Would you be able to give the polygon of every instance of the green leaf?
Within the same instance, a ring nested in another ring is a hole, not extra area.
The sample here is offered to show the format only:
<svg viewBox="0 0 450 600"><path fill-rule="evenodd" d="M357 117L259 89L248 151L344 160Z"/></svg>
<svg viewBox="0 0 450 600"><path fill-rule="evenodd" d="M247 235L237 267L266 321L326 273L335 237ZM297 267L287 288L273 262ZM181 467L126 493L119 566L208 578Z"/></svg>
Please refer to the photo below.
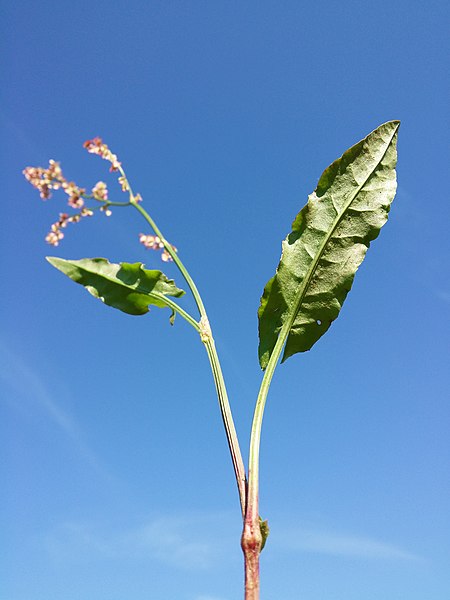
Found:
<svg viewBox="0 0 450 600"><path fill-rule="evenodd" d="M262 369L266 368L275 345L281 351L280 344L284 345L283 361L296 353L309 350L338 316L342 305L352 285L355 274L365 255L371 241L375 239L386 220L396 189L396 144L399 121L391 121L382 125L346 152L324 171L314 192L309 196L307 205L300 211L293 223L291 232L283 243L282 254L275 276L266 284L258 312L259 322L259 358Z"/></svg>
<svg viewBox="0 0 450 600"><path fill-rule="evenodd" d="M162 308L169 307L172 311L170 319L173 324L174 312L172 306L173 302L167 296L178 297L182 296L185 292L179 288L160 271L143 269L143 263L126 263L114 264L103 258L99 258L75 260L67 260L55 257L47 257L47 261L74 281L84 286L94 297L98 298L108 305L131 315L141 315L149 312L149 304Z"/></svg>

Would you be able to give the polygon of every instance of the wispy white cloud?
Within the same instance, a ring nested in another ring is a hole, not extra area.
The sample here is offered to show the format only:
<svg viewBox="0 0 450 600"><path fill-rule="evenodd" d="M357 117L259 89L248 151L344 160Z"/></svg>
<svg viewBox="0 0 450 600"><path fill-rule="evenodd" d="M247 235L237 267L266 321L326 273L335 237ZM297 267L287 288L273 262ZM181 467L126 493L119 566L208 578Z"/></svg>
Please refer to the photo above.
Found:
<svg viewBox="0 0 450 600"><path fill-rule="evenodd" d="M4 341L0 340L0 382L10 392L4 396L4 400L11 404L22 413L26 412L30 413L37 409L54 423L53 424L69 438L79 454L100 474L106 478L111 479L110 475L92 450L85 441L79 427L74 418L65 411L55 398L53 393L45 383L35 368L26 362L24 358L16 354L6 345Z"/></svg>
<svg viewBox="0 0 450 600"><path fill-rule="evenodd" d="M167 564L171 564L176 567L186 569L208 569L217 557L218 550L212 542L211 538L200 531L196 533L192 524L179 518L166 517L153 520L128 535L128 542L144 554L148 554L157 559Z"/></svg>
<svg viewBox="0 0 450 600"><path fill-rule="evenodd" d="M231 536L227 537L226 532L230 530L229 524L231 520L227 513L208 513L195 515L191 514L159 517L148 519L133 527L118 528L114 525L77 522L64 522L46 535L44 544L50 558L59 561L74 562L101 559L156 561L181 570L204 570L212 568L226 559L234 541Z"/></svg>
<svg viewBox="0 0 450 600"><path fill-rule="evenodd" d="M43 545L50 558L58 562L76 562L80 559L89 561L94 557L99 558L115 558L117 554L115 546L111 542L106 536L99 535L95 528L88 524L82 522L68 521L59 525L53 530L45 535Z"/></svg>
<svg viewBox="0 0 450 600"><path fill-rule="evenodd" d="M241 560L239 548L239 528L233 515L228 513L201 513L161 516L145 519L135 525L118 527L116 523L64 522L46 535L43 545L51 562L68 564L91 563L106 560L124 564L127 560L153 570L159 564L173 570L188 572L213 571L219 564L222 568ZM271 552L278 554L285 552L315 554L362 560L417 561L424 559L401 547L378 539L345 533L330 532L323 529L302 527L287 529L279 524L270 541ZM202 592L192 600L227 600L226 599Z"/></svg>
<svg viewBox="0 0 450 600"><path fill-rule="evenodd" d="M398 546L372 538L350 534L299 528L297 531L291 531L281 536L283 545L295 551L310 553L315 553L346 557L368 559L401 560L420 560L420 557Z"/></svg>

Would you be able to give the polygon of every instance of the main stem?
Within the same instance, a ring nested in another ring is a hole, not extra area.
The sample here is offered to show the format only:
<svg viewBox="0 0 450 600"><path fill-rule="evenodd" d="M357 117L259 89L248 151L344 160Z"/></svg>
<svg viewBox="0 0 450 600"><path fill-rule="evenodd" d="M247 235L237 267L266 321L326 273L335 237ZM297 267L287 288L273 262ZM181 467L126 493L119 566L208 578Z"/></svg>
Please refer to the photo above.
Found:
<svg viewBox="0 0 450 600"><path fill-rule="evenodd" d="M241 546L244 554L245 570L245 600L259 600L260 585L259 566L259 558L262 546L261 520L259 514L259 463L260 445L263 416L269 388L289 330L291 325L290 321L285 323L281 330L265 371L257 399L253 418L250 442L247 499L247 505L241 542Z"/></svg>

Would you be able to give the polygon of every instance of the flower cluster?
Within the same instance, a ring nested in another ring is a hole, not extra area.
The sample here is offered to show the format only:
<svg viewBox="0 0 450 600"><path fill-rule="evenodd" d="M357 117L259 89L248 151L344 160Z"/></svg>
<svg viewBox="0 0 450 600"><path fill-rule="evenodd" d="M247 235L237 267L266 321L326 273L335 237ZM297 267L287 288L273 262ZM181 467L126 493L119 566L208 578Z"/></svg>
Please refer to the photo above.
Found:
<svg viewBox="0 0 450 600"><path fill-rule="evenodd" d="M173 260L167 250L165 249L163 241L157 236L153 235L147 235L140 233L139 236L139 241L143 244L145 248L155 250L162 250L161 258L164 262L168 262ZM171 248L177 253L177 248L171 244Z"/></svg>
<svg viewBox="0 0 450 600"><path fill-rule="evenodd" d="M120 185L123 192L129 192L130 190L129 184L125 176L120 176L118 179Z"/></svg>
<svg viewBox="0 0 450 600"><path fill-rule="evenodd" d="M164 249L164 244L158 236L142 234L142 232L139 236L139 241L148 249L157 250Z"/></svg>
<svg viewBox="0 0 450 600"><path fill-rule="evenodd" d="M98 155L111 163L110 172L119 170L121 164L118 160L118 157L112 153L108 146L104 143L100 137L96 137L91 140L87 140L83 145L86 150L90 153Z"/></svg>
<svg viewBox="0 0 450 600"><path fill-rule="evenodd" d="M24 169L23 174L30 184L38 190L42 199L47 201L51 196L51 190L55 190L62 189L69 197L68 204L73 208L82 208L84 204L83 196L86 190L77 186L74 182L69 182L64 176L61 169L60 164L53 160L49 160L49 167L46 169L39 167L28 167Z"/></svg>
<svg viewBox="0 0 450 600"><path fill-rule="evenodd" d="M85 206L85 199L92 197L96 200L104 203L100 209L107 216L111 216L111 211L108 204L108 190L106 184L100 181L92 188L92 196L86 195L86 189L79 187L72 181L68 181L64 175L58 162L50 160L48 169L40 167L28 167L24 169L23 174L30 184L38 190L42 199L46 200L51 197L52 191L61 189L67 194L69 207L78 211L76 214L70 215L66 213L60 213L58 221L52 224L51 228L45 239L50 245L57 246L64 236L62 230L70 223L77 223L84 217L93 215L93 211Z"/></svg>
<svg viewBox="0 0 450 600"><path fill-rule="evenodd" d="M80 221L82 217L91 216L93 215L93 211L85 207L83 207L80 212L74 215L69 215L66 213L60 213L59 218L51 227L50 231L47 235L45 239L49 244L54 246L58 246L60 241L64 238L64 234L61 230L67 227L67 223L76 223Z"/></svg>
<svg viewBox="0 0 450 600"><path fill-rule="evenodd" d="M111 163L110 171L119 171L119 183L123 191L130 193L130 203L112 203L109 199L108 189L106 183L99 180L92 189L91 195L86 193L86 189L78 186L72 181L68 181L63 174L59 163L50 159L48 168L38 167L28 167L24 169L23 174L30 184L38 190L43 201L51 198L53 191L61 189L67 194L69 207L75 210L75 214L60 213L59 218L52 226L45 239L51 245L57 246L64 237L63 229L70 223L77 223L84 217L93 215L93 210L85 205L87 200L94 200L101 203L100 210L108 217L112 214L110 208L111 204L126 206L132 203L139 203L142 199L140 194L133 195L127 179L118 158L98 136L85 142L84 147L89 153L96 154ZM155 238L158 242L153 241L145 246L157 248L162 250L162 260L167 261L172 260L159 238ZM143 236L144 240L149 236Z"/></svg>
<svg viewBox="0 0 450 600"><path fill-rule="evenodd" d="M121 167L121 162L119 162L117 155L113 154L109 148L99 136L94 138L83 143L85 149L90 153L98 155L111 163L110 172L120 171L120 176L117 178L123 192L128 192L132 197L133 201L137 203L142 201L142 198L140 194L133 195L128 181ZM102 198L97 196L96 193L102 190L93 190L94 198L101 200L106 200L107 196L106 185L100 182L96 185L105 185L106 195Z"/></svg>
<svg viewBox="0 0 450 600"><path fill-rule="evenodd" d="M107 201L108 199L108 191L107 186L104 182L100 181L99 182L98 181L94 187L93 186L92 192L94 199L101 201Z"/></svg>

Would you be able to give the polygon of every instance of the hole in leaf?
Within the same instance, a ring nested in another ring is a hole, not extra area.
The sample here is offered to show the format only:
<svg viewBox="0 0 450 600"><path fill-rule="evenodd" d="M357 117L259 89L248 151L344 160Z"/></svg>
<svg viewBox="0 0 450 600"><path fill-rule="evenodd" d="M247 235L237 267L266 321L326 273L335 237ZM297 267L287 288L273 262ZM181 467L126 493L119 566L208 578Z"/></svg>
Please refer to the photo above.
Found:
<svg viewBox="0 0 450 600"><path fill-rule="evenodd" d="M319 318L317 321L316 319L316 324L320 326L322 323L322 322Z"/></svg>

